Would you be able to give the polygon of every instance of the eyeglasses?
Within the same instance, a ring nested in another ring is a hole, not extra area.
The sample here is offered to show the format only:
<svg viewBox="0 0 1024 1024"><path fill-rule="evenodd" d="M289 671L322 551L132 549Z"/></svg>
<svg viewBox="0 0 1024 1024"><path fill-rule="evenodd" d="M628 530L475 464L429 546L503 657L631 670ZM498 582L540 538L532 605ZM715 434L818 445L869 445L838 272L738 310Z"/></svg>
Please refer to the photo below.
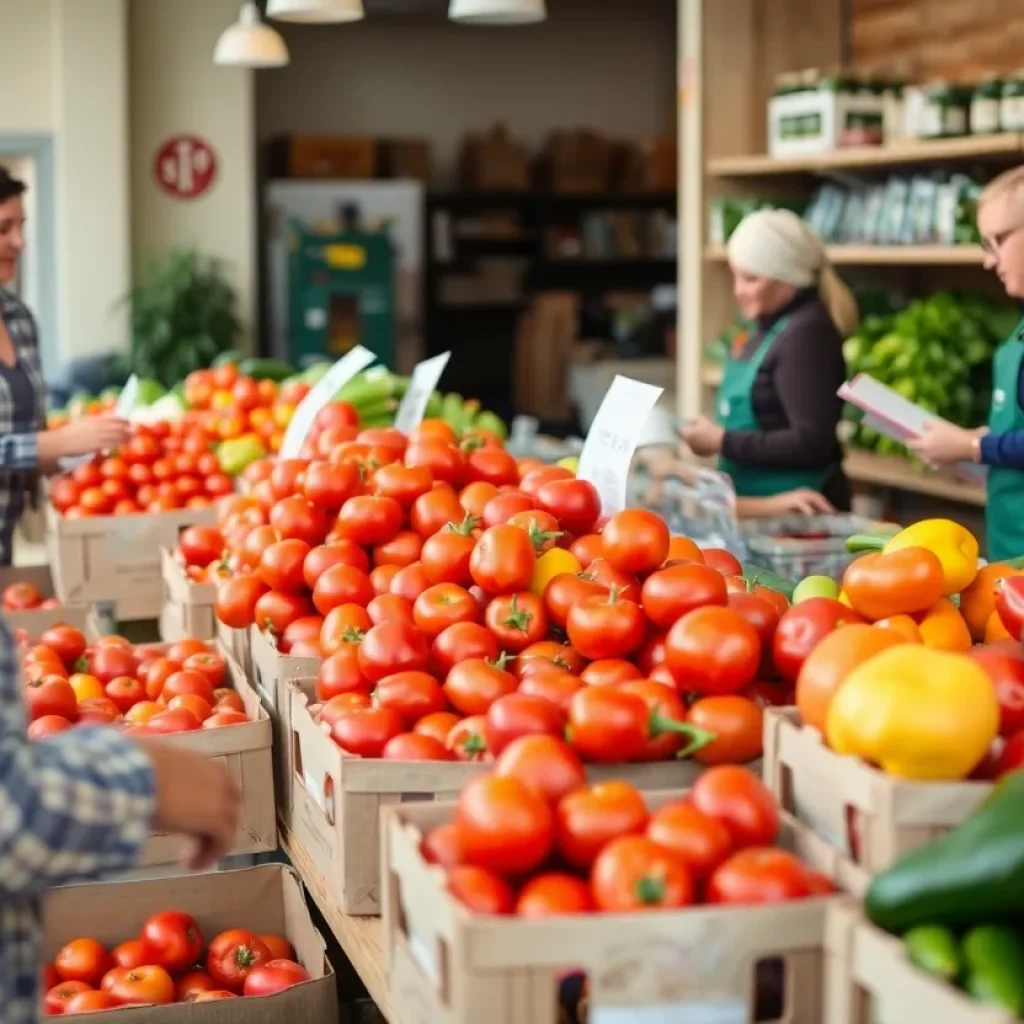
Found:
<svg viewBox="0 0 1024 1024"><path fill-rule="evenodd" d="M1024 229L1024 223L987 237L981 239L981 247L985 253L991 256L997 256L999 252L1006 242L1014 235Z"/></svg>

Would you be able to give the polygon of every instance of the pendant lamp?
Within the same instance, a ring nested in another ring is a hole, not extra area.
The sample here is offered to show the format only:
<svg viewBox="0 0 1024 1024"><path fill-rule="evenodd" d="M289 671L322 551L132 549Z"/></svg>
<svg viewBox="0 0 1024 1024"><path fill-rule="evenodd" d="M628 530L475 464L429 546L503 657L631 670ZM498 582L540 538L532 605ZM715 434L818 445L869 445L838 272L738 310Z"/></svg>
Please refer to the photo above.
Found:
<svg viewBox="0 0 1024 1024"><path fill-rule="evenodd" d="M289 54L285 41L277 31L262 22L257 5L253 0L247 0L241 8L238 22L224 30L215 47L214 60L215 65L260 69L283 67L289 63Z"/></svg>
<svg viewBox="0 0 1024 1024"><path fill-rule="evenodd" d="M286 22L312 24L342 23L362 20L365 14L362 0L267 0L267 17Z"/></svg>
<svg viewBox="0 0 1024 1024"><path fill-rule="evenodd" d="M503 26L534 24L545 20L547 15L545 4L545 0L450 0L449 16L451 20L468 24Z"/></svg>

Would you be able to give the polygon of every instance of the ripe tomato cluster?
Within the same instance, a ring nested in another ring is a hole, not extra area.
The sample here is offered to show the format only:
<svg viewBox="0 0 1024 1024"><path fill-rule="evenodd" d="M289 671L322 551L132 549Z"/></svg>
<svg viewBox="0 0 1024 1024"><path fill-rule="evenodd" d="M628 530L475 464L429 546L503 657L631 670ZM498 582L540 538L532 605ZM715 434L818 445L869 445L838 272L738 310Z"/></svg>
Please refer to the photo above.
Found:
<svg viewBox="0 0 1024 1024"><path fill-rule="evenodd" d="M203 1002L247 996L255 997L272 995L310 979L308 972L295 959L295 952L286 938L275 934L257 934L241 927L219 933L207 947L197 922L188 914L173 910L157 913L145 920L139 935L109 950L93 937L78 938L66 944L44 968L44 1013L52 1015L66 1015L136 1005Z"/></svg>
<svg viewBox="0 0 1024 1024"><path fill-rule="evenodd" d="M604 521L595 487L563 468L513 458L495 437L479 434L458 441L447 423L428 419L406 436L394 429L357 430L329 407L330 422L319 423L314 457L263 463L249 474L250 492L223 500L217 529L195 528L181 535L180 557L191 575L219 582L215 612L226 626L242 629L254 624L273 634L282 653L323 659L319 677L320 712L340 746L361 756L415 758L483 757L524 731L560 734L567 724L581 757L598 762L668 759L689 751L705 764L752 761L761 754L761 708L765 702L787 703L792 687L773 680L772 641L787 600L768 588L746 584L737 561L725 551L702 551L684 537L673 537L661 517L642 509L628 509Z"/></svg>
<svg viewBox="0 0 1024 1024"><path fill-rule="evenodd" d="M37 740L82 725L119 724L134 735L158 735L224 727L249 721L239 694L229 686L226 659L201 640L187 638L170 645L135 646L120 636L105 636L91 645L80 630L60 623L46 630L34 644L27 643L21 659L29 721L28 736Z"/></svg>
<svg viewBox="0 0 1024 1024"><path fill-rule="evenodd" d="M195 422L213 436L223 440L231 440L250 434L259 438L266 451L276 452L280 447L284 433L296 408L309 392L311 385L301 380L293 380L281 385L270 379L259 380L240 374L238 366L230 365L194 371L184 381L184 396Z"/></svg>
<svg viewBox="0 0 1024 1024"><path fill-rule="evenodd" d="M45 610L61 607L59 600L53 597L45 598L35 585L26 581L17 581L6 586L0 595L0 608L6 612L15 612L35 610Z"/></svg>
<svg viewBox="0 0 1024 1024"><path fill-rule="evenodd" d="M199 425L184 420L133 426L131 439L114 453L79 464L70 474L55 478L49 487L52 505L66 518L86 518L109 515L119 516L162 512L185 508L205 508L234 489L231 479L222 472L215 450L216 436Z"/></svg>
<svg viewBox="0 0 1024 1024"><path fill-rule="evenodd" d="M535 918L590 912L626 912L684 907L697 903L743 905L799 899L834 891L830 881L775 844L779 831L779 811L773 796L754 774L739 766L714 766L701 775L687 795L650 808L641 793L626 781L611 781L587 785L581 761L566 743L551 736L527 736L514 741L498 758L493 772L470 781L460 793L453 819L429 831L421 843L422 856L446 870L449 892L474 912Z"/></svg>

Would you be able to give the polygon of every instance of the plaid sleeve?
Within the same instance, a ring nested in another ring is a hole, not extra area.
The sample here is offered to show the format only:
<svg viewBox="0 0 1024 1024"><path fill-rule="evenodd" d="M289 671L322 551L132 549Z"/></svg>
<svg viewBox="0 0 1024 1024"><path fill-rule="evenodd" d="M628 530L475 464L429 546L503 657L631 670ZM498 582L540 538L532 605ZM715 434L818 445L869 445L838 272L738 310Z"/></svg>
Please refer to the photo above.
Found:
<svg viewBox="0 0 1024 1024"><path fill-rule="evenodd" d="M4 896L34 894L50 887L132 867L151 829L155 808L155 784L150 762L140 749L113 730L104 728L76 730L34 743L27 739L12 639L4 625L0 625L0 891Z"/></svg>
<svg viewBox="0 0 1024 1024"><path fill-rule="evenodd" d="M0 437L0 469L15 470L22 470L35 468L38 464L38 441L36 433L19 433Z"/></svg>

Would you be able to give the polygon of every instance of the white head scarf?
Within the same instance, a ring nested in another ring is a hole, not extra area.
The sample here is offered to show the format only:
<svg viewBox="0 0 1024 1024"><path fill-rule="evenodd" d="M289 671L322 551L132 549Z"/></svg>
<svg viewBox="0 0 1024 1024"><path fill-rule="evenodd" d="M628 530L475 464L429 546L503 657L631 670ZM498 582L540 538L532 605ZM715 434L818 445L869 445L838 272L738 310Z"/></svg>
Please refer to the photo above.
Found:
<svg viewBox="0 0 1024 1024"><path fill-rule="evenodd" d="M799 216L788 210L779 209L757 211L745 217L729 239L728 254L730 265L746 273L775 280L800 288L807 288L817 284L827 261L824 247L819 237Z"/></svg>

